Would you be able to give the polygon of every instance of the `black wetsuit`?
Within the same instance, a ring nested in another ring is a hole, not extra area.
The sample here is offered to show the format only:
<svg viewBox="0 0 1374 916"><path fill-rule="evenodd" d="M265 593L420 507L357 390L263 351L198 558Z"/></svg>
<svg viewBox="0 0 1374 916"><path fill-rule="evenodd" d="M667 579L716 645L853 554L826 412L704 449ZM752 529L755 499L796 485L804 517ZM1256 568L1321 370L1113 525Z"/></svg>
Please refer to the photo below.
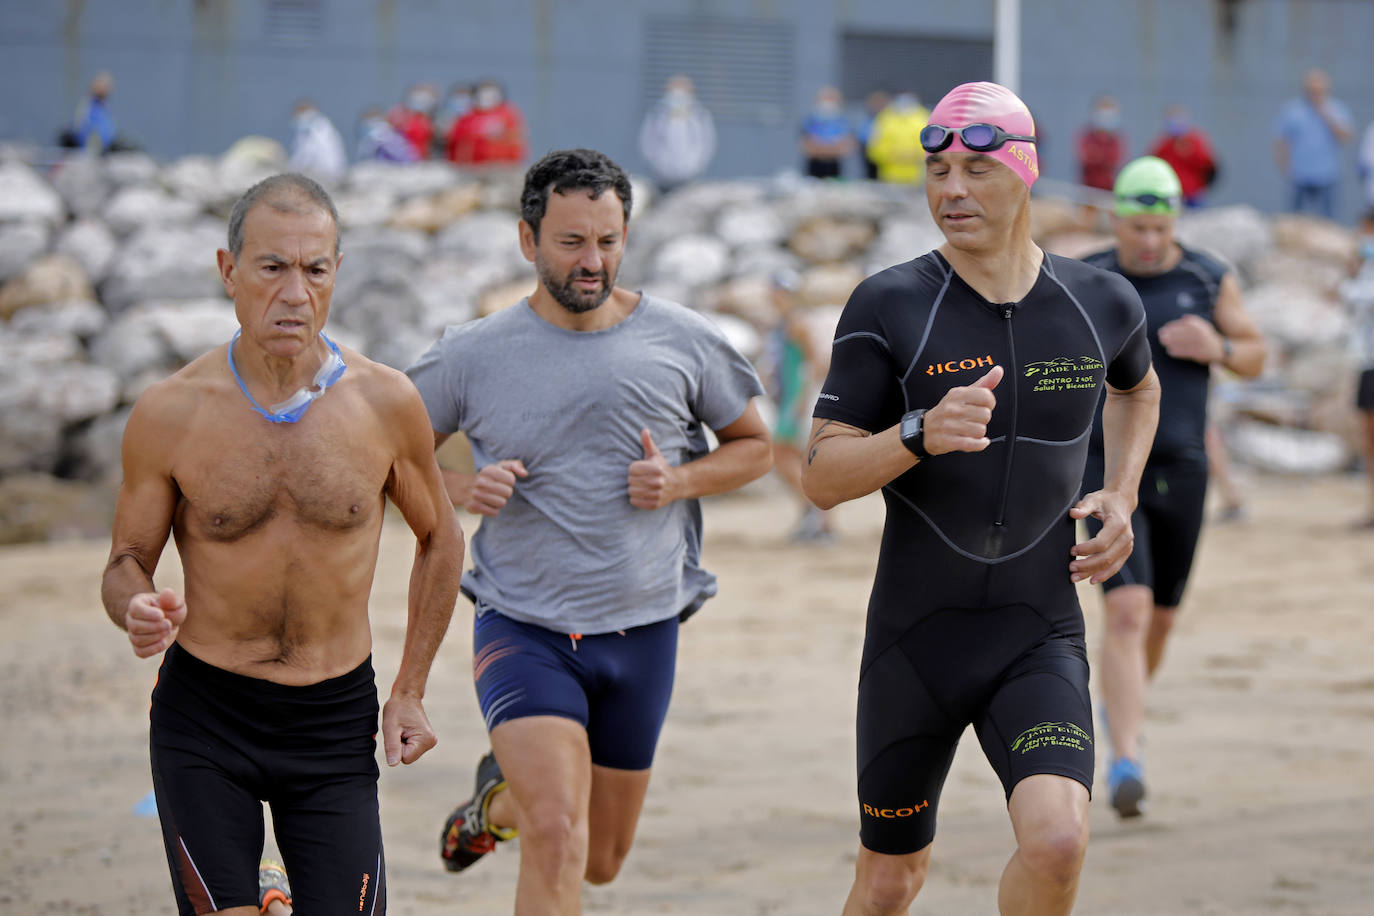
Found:
<svg viewBox="0 0 1374 916"><path fill-rule="evenodd" d="M1208 472L1205 439L1210 366L1170 356L1158 340L1158 330L1170 321L1192 314L1214 323L1214 310L1226 267L1211 257L1183 247L1181 260L1173 269L1154 276L1134 276L1123 270L1114 248L1085 258L1086 263L1124 275L1136 289L1145 307L1153 362L1162 387L1157 434L1140 484L1137 508L1131 519L1136 545L1121 572L1104 583L1105 591L1134 583L1152 588L1156 605L1176 608L1182 601L1203 522ZM1084 492L1101 488L1104 474L1101 423L1099 410L1084 479ZM1099 527L1090 520L1088 529L1095 534Z"/></svg>
<svg viewBox="0 0 1374 916"><path fill-rule="evenodd" d="M1004 366L984 451L930 457L883 488L887 517L871 599L860 678L857 735L862 842L876 853L903 854L921 849L933 839L939 794L960 735L972 723L1009 796L1017 781L1036 772L1073 777L1091 788L1093 755L1083 620L1068 567L1076 527L1068 512L1077 497L1095 409L1104 378L1117 388L1132 388L1145 377L1150 364L1142 306L1124 278L1049 254L1031 291L1017 304L991 304L971 289L936 251L868 278L853 294L838 325L830 371L814 415L875 432L889 429L909 410L934 407L951 387L971 385L993 365Z"/></svg>

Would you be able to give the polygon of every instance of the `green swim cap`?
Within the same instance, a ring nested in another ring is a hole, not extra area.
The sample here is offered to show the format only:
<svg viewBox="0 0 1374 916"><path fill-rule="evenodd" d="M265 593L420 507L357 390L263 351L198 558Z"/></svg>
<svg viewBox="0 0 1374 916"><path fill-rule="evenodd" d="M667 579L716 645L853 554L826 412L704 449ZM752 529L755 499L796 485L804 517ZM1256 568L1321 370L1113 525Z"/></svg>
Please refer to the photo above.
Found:
<svg viewBox="0 0 1374 916"><path fill-rule="evenodd" d="M1147 213L1177 214L1181 208L1182 198L1181 184L1175 172L1167 162L1155 156L1146 156L1135 159L1122 168L1114 184L1115 212L1119 217Z"/></svg>

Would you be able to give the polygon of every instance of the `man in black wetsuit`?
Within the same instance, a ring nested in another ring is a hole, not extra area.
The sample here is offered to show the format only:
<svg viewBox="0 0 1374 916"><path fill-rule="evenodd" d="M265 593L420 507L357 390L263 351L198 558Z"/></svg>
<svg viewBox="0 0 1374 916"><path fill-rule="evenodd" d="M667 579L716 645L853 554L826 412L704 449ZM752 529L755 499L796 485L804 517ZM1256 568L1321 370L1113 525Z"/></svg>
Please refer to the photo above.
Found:
<svg viewBox="0 0 1374 916"><path fill-rule="evenodd" d="M1182 201L1181 183L1167 162L1147 155L1124 166L1115 183L1114 248L1086 258L1087 263L1124 275L1135 288L1145 305L1152 358L1162 386L1159 426L1140 485L1138 506L1131 520L1136 547L1121 572L1104 582L1106 615L1099 672L1111 748L1108 782L1111 804L1123 818L1142 814L1145 788L1139 745L1147 682L1157 669L1188 579L1203 520L1208 473L1205 438L1210 367L1217 364L1245 378L1259 375L1267 353L1263 337L1244 309L1237 280L1222 263L1174 241L1174 223ZM1084 492L1100 488L1104 477L1101 426L1094 430L1084 482Z"/></svg>
<svg viewBox="0 0 1374 916"><path fill-rule="evenodd" d="M852 295L837 329L830 372L817 405L805 476L807 495L823 508L882 489L888 514L869 610L859 687L857 735L861 847L845 915L906 913L927 872L940 792L960 735L970 723L1003 784L1018 845L1001 878L1001 913L1063 914L1072 908L1087 840L1087 819L1094 755L1084 630L1074 582L1101 582L1117 571L1131 550L1129 519L1157 417L1158 396L1139 298L1122 277L1040 251L1029 235L1029 187L1037 175L1032 118L1018 97L995 83L958 86L937 105L925 132L927 201L947 241L937 250L869 277ZM1092 421L1103 382L1107 385L1107 487L1078 499ZM1091 515L1104 523L1099 536L1075 545L1075 520Z"/></svg>

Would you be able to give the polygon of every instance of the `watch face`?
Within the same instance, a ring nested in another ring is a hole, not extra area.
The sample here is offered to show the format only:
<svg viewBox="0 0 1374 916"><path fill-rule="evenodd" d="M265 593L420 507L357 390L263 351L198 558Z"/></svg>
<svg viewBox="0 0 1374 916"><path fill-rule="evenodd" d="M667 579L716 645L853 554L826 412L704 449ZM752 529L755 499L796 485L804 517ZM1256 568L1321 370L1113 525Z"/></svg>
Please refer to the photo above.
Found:
<svg viewBox="0 0 1374 916"><path fill-rule="evenodd" d="M917 434L921 428L923 417L923 412L903 418L901 429L901 437L905 439Z"/></svg>

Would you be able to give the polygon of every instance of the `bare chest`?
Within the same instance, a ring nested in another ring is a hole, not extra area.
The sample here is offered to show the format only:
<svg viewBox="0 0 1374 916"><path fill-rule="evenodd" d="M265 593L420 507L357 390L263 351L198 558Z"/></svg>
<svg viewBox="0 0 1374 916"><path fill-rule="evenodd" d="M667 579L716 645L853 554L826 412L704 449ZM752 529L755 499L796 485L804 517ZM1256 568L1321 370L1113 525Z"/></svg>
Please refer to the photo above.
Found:
<svg viewBox="0 0 1374 916"><path fill-rule="evenodd" d="M199 423L196 435L177 462L174 474L183 498L179 516L190 533L214 540L233 540L278 524L339 531L365 526L381 513L384 489L393 459L378 430L357 422L345 422L339 411L320 411L311 419L323 400L299 424L267 424L254 415L247 422Z"/></svg>

